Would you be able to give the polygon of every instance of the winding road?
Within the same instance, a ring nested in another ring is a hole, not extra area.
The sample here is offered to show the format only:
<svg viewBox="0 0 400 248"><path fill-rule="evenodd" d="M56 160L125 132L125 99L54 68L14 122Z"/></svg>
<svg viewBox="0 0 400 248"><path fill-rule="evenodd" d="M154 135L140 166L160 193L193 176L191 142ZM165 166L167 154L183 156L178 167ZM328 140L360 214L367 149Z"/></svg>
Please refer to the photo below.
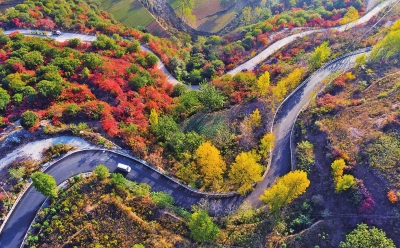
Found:
<svg viewBox="0 0 400 248"><path fill-rule="evenodd" d="M310 30L295 34L289 36L277 41L269 46L260 53L246 62L227 72L227 74L233 75L244 70L252 71L258 64L266 59L284 46L290 43L298 38L303 37L316 32L322 32L331 30L342 31L355 27L368 21L377 14L383 9L393 3L398 2L398 0L388 0L378 5L366 14L359 19L353 22L348 23L348 24L336 27L325 29L316 29Z"/></svg>
<svg viewBox="0 0 400 248"><path fill-rule="evenodd" d="M263 181L258 184L253 192L246 197L234 196L218 199L212 206L213 214L221 214L234 209L244 200L249 201L254 208L262 204L258 199L265 189L269 187L277 177L286 174L290 169L290 156L289 137L290 131L300 110L308 101L325 77L335 72L349 69L354 65L355 59L358 55L351 55L332 63L328 63L309 78L287 98L280 108L274 121L275 146L272 152L272 162L269 170ZM125 175L127 179L148 183L155 191L165 191L173 196L177 205L187 208L204 198L204 194L200 194L189 190L161 174L149 168L140 162L122 155L110 151L94 150L88 150L74 153L57 162L45 171L55 177L56 181L60 183L73 175L89 171L99 164L105 164L112 172L116 170L117 163L123 163L131 166L132 171ZM30 186L13 211L0 234L0 247L18 247L21 243L26 232L37 211L45 197L36 191L33 186ZM394 0L390 0L373 8L375 14ZM247 61L245 66L252 66L253 62ZM261 56L257 58L258 62L266 59ZM68 39L77 38L76 33ZM81 39L86 40L85 35Z"/></svg>

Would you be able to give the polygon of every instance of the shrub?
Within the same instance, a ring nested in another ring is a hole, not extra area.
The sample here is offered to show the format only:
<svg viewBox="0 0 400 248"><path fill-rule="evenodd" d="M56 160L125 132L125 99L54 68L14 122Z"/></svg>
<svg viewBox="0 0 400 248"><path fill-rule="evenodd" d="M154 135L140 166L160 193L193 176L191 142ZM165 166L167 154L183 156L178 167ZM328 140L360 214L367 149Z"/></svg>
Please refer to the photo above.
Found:
<svg viewBox="0 0 400 248"><path fill-rule="evenodd" d="M297 165L297 169L302 170L310 174L310 170L311 166L315 163L315 159L314 150L313 152L314 147L313 144L306 140L298 144L295 151L296 160Z"/></svg>
<svg viewBox="0 0 400 248"><path fill-rule="evenodd" d="M398 198L394 190L390 190L387 195L388 199L391 203L395 203L398 202Z"/></svg>
<svg viewBox="0 0 400 248"><path fill-rule="evenodd" d="M168 193L162 192L151 192L150 195L151 199L160 207L169 207L173 205L174 203L174 198L170 195Z"/></svg>
<svg viewBox="0 0 400 248"><path fill-rule="evenodd" d="M102 180L108 178L110 174L109 171L109 170L105 165L101 164L97 166L96 166L94 170L93 171L93 172L99 180Z"/></svg>
<svg viewBox="0 0 400 248"><path fill-rule="evenodd" d="M39 118L37 114L32 111L25 111L21 116L21 125L25 128L29 128L33 126L38 122Z"/></svg>

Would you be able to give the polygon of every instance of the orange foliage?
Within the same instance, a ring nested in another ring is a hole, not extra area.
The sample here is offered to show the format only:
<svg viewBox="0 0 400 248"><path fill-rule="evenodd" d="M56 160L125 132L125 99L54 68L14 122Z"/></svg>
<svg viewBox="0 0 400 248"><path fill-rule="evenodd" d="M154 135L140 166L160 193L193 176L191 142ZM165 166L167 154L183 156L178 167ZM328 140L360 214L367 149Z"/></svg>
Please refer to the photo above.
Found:
<svg viewBox="0 0 400 248"><path fill-rule="evenodd" d="M398 198L394 190L390 190L387 195L389 201L394 204L394 203L398 202Z"/></svg>

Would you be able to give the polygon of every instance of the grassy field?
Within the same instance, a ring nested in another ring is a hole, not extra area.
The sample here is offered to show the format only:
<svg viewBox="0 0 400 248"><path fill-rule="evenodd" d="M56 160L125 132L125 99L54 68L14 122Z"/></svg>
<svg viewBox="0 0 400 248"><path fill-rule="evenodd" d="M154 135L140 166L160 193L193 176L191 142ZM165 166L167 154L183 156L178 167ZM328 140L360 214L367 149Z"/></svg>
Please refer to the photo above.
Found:
<svg viewBox="0 0 400 248"><path fill-rule="evenodd" d="M198 26L197 30L209 32L217 32L228 24L236 14L236 11L233 10L228 12L221 15L216 15L206 18L203 19L197 22Z"/></svg>
<svg viewBox="0 0 400 248"><path fill-rule="evenodd" d="M145 27L154 22L155 20L145 7L137 0L120 0L122 1L114 0L98 0L101 8L108 12L112 14L115 19L119 21L123 24L130 27L134 27L141 26Z"/></svg>

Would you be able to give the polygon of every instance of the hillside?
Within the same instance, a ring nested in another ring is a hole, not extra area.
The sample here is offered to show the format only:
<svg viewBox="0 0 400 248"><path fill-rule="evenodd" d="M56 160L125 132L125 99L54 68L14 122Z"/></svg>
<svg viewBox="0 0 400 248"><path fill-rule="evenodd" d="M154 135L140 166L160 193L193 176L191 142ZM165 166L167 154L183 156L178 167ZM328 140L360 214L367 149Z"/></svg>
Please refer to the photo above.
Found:
<svg viewBox="0 0 400 248"><path fill-rule="evenodd" d="M0 247L17 247L26 235L26 247L230 247L368 247L365 243L376 242L374 246L393 247L400 244L398 218L399 214L400 100L399 80L400 4L393 0L385 1L366 14L362 1L301 1L261 2L259 6L245 6L242 1L207 2L201 1L168 1L176 16L181 10L182 30L186 29L193 13L208 19L239 7L242 11L235 19L241 26L224 35L193 36L171 29L171 37L161 37L148 33L146 29L154 21L143 5L154 15L160 8L159 2L118 1L86 2L79 0L48 0L20 3L0 14L0 85L0 159L10 152L33 149L38 160L19 156L0 164L1 192ZM62 136L79 136L80 145L62 143L32 148L31 142L47 139L54 140ZM37 215L39 221L27 231L38 209L47 197L47 202ZM141 22L140 30L127 26L137 21ZM89 178L82 178L79 173L94 172ZM58 190L56 186L66 180L67 184ZM211 20L210 28L219 28Z"/></svg>

